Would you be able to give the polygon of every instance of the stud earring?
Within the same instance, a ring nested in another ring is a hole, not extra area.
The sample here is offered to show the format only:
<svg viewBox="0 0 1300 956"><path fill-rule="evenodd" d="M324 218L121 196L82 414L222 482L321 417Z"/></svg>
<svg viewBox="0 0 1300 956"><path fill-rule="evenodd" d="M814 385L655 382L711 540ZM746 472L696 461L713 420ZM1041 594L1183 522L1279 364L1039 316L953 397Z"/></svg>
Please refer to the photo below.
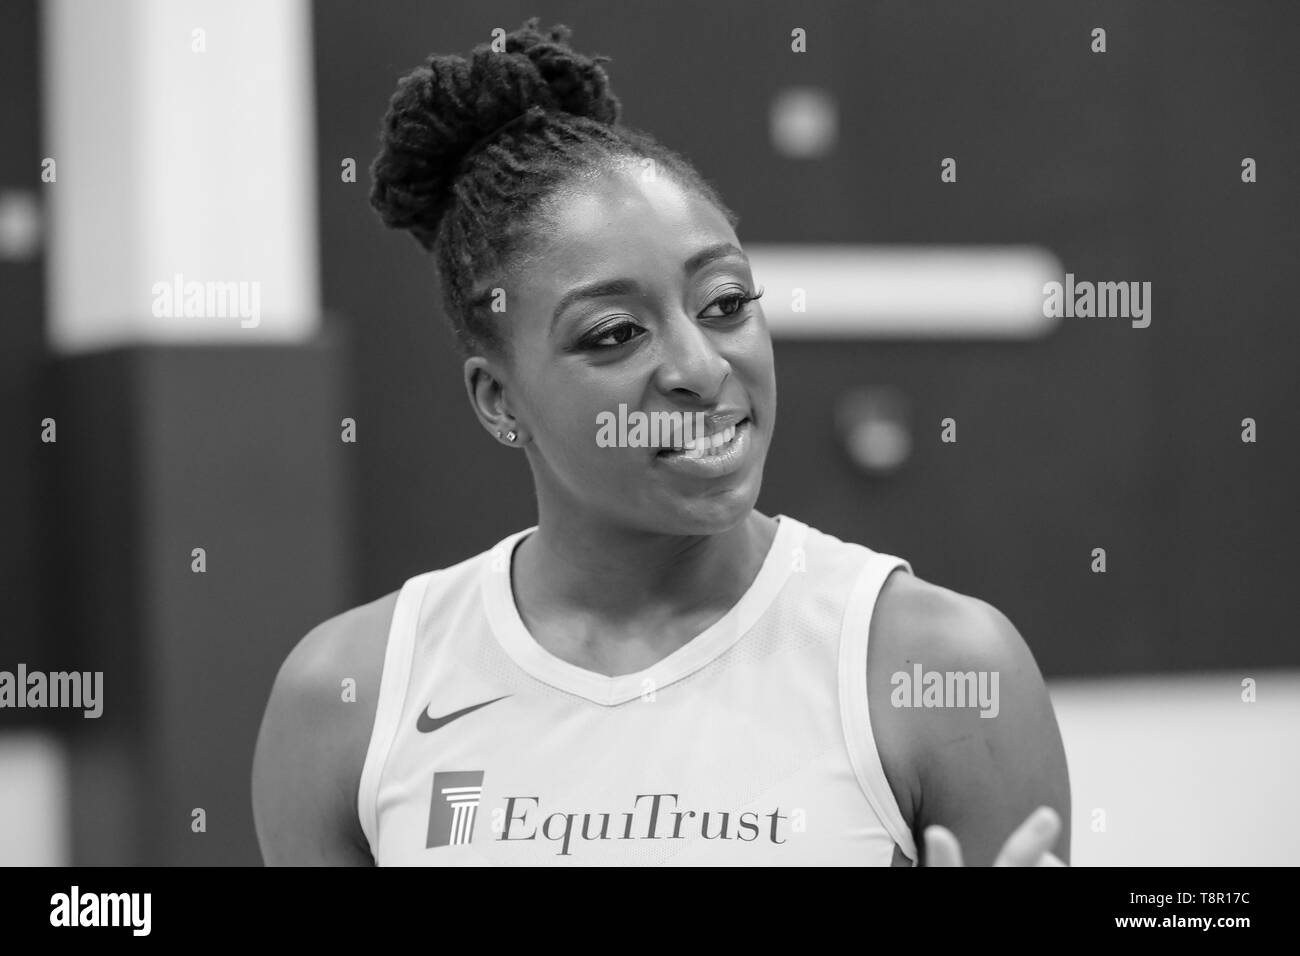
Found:
<svg viewBox="0 0 1300 956"><path fill-rule="evenodd" d="M513 443L517 437L517 433L513 430L503 434L502 430L497 430L496 434L498 438L504 438L509 443Z"/></svg>

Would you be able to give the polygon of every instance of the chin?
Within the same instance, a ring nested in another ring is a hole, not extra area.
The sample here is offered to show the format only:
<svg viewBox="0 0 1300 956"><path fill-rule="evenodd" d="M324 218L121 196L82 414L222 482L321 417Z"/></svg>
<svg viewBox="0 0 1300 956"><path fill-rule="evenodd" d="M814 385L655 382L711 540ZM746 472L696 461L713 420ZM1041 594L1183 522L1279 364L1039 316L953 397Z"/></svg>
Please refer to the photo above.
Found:
<svg viewBox="0 0 1300 956"><path fill-rule="evenodd" d="M712 535L729 531L747 519L756 505L761 484L761 475L755 475L736 486L689 497L681 496L665 504L659 526L667 533L683 535Z"/></svg>

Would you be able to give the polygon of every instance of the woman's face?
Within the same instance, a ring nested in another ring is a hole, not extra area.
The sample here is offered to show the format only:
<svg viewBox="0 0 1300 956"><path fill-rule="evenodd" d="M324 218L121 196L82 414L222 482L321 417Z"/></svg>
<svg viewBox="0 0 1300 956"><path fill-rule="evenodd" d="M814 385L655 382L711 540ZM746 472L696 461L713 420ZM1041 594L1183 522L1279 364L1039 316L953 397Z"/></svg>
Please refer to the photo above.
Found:
<svg viewBox="0 0 1300 956"><path fill-rule="evenodd" d="M738 524L755 505L774 421L776 398L771 341L759 302L743 300L759 291L733 229L715 205L683 189L665 175L647 179L636 169L613 171L569 189L543 215L545 233L538 246L509 272L504 312L494 316L510 353L506 364L478 357L466 362L467 381L483 422L495 433L502 413L511 416L527 449L543 507L640 530L676 534L714 534ZM636 440L634 413L670 413L705 414L705 435L730 438L705 455L662 448L682 444L682 436L661 439L661 447L604 446L619 436L619 418L628 423L628 439Z"/></svg>

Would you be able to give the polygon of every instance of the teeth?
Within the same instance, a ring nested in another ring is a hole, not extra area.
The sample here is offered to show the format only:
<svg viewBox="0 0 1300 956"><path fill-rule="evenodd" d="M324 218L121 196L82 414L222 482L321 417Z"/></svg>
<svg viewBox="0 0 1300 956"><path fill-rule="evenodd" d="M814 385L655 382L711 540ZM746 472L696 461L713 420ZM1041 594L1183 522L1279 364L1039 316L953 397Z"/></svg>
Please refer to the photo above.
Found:
<svg viewBox="0 0 1300 956"><path fill-rule="evenodd" d="M698 459L714 455L714 449L718 449L732 441L737 431L737 426L733 425L716 434L686 443L681 453L683 457L691 459Z"/></svg>

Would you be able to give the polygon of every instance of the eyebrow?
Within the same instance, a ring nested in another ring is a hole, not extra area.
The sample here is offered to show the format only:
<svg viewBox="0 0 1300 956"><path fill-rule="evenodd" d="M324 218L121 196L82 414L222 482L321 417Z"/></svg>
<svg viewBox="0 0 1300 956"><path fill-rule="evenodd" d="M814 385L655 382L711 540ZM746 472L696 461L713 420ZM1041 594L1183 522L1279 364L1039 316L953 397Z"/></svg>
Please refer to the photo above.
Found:
<svg viewBox="0 0 1300 956"><path fill-rule="evenodd" d="M562 296L554 309L551 322L552 329L567 308L578 300L636 294L641 291L641 286L636 280L629 278L618 278L606 280L600 280L571 289ZM718 259L732 256L747 260L742 250L730 242L721 242L705 248L693 254L683 263L683 275L689 277L706 265Z"/></svg>

